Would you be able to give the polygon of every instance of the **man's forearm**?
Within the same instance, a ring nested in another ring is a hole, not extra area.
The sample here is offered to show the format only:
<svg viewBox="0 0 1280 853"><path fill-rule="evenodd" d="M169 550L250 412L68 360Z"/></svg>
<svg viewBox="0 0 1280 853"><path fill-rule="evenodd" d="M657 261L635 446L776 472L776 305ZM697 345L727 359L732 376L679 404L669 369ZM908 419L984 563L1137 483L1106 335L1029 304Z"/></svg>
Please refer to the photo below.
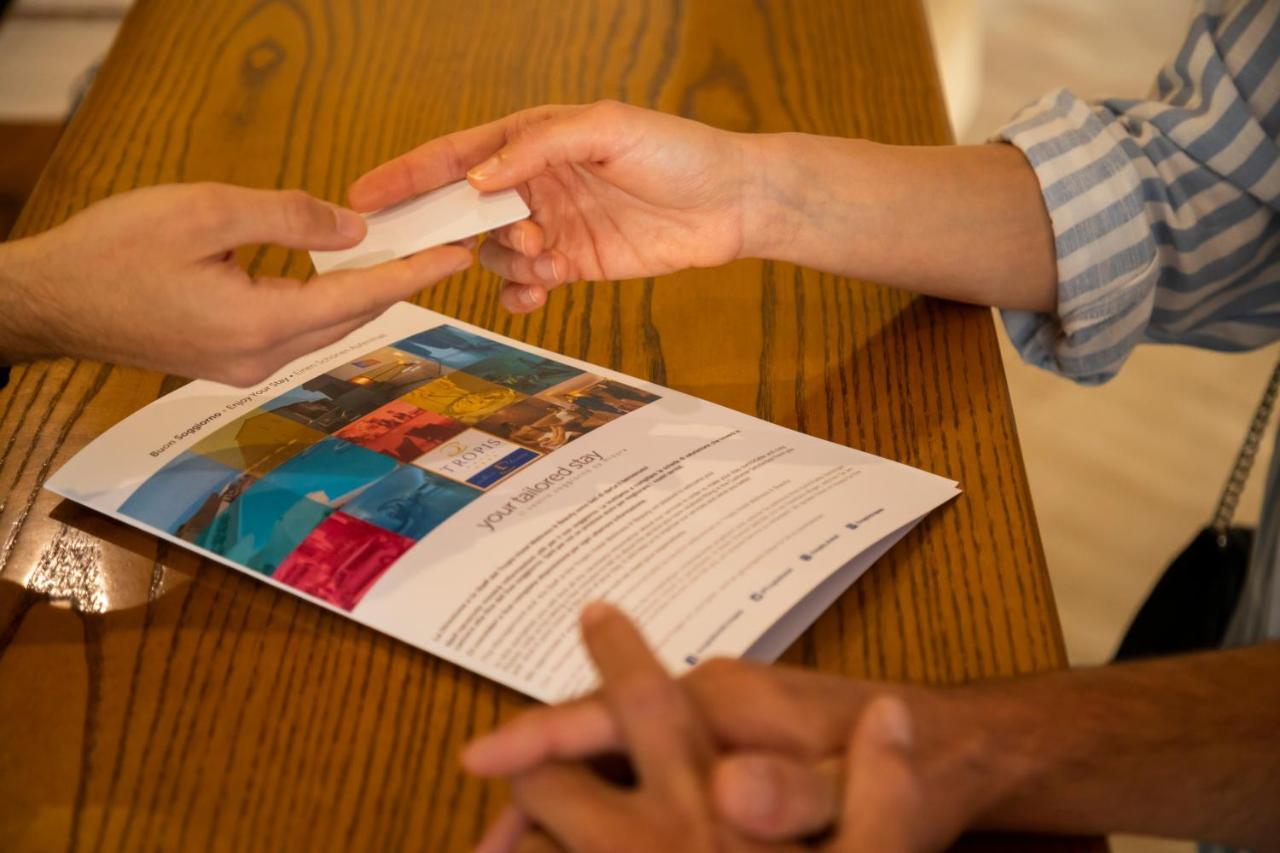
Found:
<svg viewBox="0 0 1280 853"><path fill-rule="evenodd" d="M984 731L982 771L997 792L979 824L988 828L1084 833L1131 832L1215 841L1260 849L1275 849L1280 842L1280 643L1244 649L1066 672L954 689L939 705L923 709L921 736L945 738L958 728ZM923 742L922 755L934 752Z"/></svg>
<svg viewBox="0 0 1280 853"><path fill-rule="evenodd" d="M1056 306L1056 259L1053 232L1035 174L1021 152L1009 145L926 147L888 146L864 141L796 134L749 136L745 144L751 177L744 213L744 254L795 263L952 299L1007 308L1050 311Z"/></svg>

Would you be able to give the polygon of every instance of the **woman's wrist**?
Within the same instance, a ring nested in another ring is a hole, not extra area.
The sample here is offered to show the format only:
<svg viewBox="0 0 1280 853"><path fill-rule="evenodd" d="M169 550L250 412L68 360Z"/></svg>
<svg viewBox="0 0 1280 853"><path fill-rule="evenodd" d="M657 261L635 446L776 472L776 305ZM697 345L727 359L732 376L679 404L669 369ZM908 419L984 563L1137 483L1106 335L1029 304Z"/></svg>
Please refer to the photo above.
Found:
<svg viewBox="0 0 1280 853"><path fill-rule="evenodd" d="M951 146L894 146L859 140L796 134L754 136L747 144L742 255L788 262L959 301L1023 310L1052 311L1056 304L1056 257L1053 231L1034 173L1021 153L1007 145Z"/></svg>
<svg viewBox="0 0 1280 853"><path fill-rule="evenodd" d="M814 188L806 184L802 178L801 157L797 150L799 134L739 134L743 149L742 245L739 257L773 260L791 260L789 248L801 235L805 218L804 212Z"/></svg>
<svg viewBox="0 0 1280 853"><path fill-rule="evenodd" d="M886 224L880 214L882 207L872 176L860 174L874 149L886 148L864 140L838 138L796 133L755 135L748 145L749 194L744 215L744 256L783 261L853 276L864 275L875 259L861 257L862 247Z"/></svg>

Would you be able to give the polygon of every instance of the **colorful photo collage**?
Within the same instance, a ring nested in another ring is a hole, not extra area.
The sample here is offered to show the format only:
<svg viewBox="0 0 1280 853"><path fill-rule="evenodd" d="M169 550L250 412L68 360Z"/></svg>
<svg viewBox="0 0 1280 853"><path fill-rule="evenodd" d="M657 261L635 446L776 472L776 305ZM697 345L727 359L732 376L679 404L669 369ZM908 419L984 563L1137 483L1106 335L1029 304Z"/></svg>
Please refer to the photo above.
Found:
<svg viewBox="0 0 1280 853"><path fill-rule="evenodd" d="M351 610L373 584L408 548L504 478L577 438L660 398L653 394L444 324L371 352L308 381L210 433L145 481L120 507L121 512L344 609Z"/></svg>

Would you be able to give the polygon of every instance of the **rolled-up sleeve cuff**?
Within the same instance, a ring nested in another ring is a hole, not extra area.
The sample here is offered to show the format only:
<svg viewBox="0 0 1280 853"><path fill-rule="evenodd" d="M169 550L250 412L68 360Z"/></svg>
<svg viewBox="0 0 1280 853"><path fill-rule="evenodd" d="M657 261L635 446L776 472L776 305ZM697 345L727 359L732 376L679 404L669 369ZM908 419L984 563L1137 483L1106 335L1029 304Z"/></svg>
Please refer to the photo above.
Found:
<svg viewBox="0 0 1280 853"><path fill-rule="evenodd" d="M992 138L1019 147L1035 171L1054 231L1058 278L1057 310L1051 314L1017 311L1001 312L1011 339L1025 361L1085 384L1096 384L1112 377L1144 335L1151 313L1159 271L1157 248L1146 213L1142 177L1135 162L1142 152L1114 113L1090 105L1063 89L1028 106Z"/></svg>

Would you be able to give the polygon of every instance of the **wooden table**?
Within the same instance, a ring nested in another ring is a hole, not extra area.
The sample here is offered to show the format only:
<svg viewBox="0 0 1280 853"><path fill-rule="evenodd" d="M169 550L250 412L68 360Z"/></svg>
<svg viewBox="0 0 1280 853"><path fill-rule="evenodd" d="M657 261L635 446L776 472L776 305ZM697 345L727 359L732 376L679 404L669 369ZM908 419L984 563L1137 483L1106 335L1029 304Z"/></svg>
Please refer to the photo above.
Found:
<svg viewBox="0 0 1280 853"><path fill-rule="evenodd" d="M83 850L221 848L463 849L501 802L497 789L462 776L455 760L462 743L525 705L518 695L387 637L43 493L43 479L95 435L181 382L158 374L62 360L19 369L0 400L0 838L13 848ZM210 179L266 187L301 187L335 201L362 171L425 139L533 104L614 97L743 131L799 130L927 145L951 140L918 0L565 0L190 2L139 1L19 221L15 237L49 228L95 200L142 184ZM476 268L423 295L421 304L535 344L644 377L804 431L956 478L966 492L906 538L786 655L789 661L854 676L948 682L1061 667L1065 658L989 313L778 264L745 262L654 280L584 284L558 291L545 312L515 319L499 309L494 279ZM306 254L271 248L247 256L254 269L303 277L310 269Z"/></svg>

